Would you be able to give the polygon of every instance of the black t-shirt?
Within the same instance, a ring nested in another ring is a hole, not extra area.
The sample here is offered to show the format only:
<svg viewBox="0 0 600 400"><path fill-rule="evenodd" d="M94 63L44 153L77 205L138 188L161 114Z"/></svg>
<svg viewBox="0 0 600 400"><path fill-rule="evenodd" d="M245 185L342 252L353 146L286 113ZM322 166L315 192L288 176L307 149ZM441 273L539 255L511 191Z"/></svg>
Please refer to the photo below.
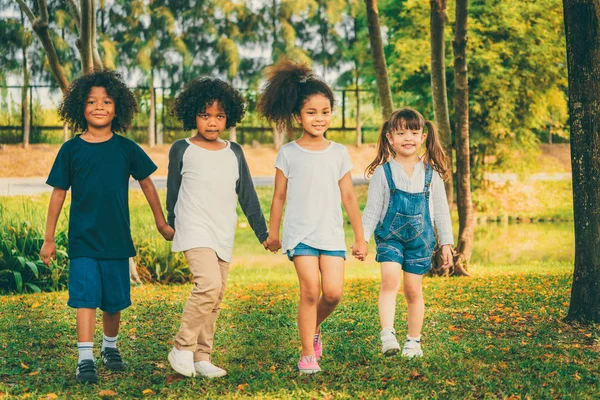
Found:
<svg viewBox="0 0 600 400"><path fill-rule="evenodd" d="M137 180L145 179L158 168L137 143L114 133L108 141L97 143L89 143L77 136L63 144L56 158L46 183L51 186L67 190L71 188L72 194L69 224L69 258L85 257L105 259L134 257L135 251L131 236L128 197L130 175Z"/></svg>

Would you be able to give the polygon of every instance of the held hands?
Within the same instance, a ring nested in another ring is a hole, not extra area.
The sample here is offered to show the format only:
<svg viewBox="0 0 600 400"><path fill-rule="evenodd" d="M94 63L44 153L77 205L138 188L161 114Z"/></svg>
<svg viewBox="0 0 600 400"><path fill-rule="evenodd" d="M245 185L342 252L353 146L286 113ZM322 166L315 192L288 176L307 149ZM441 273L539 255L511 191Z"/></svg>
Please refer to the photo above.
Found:
<svg viewBox="0 0 600 400"><path fill-rule="evenodd" d="M363 239L356 239L354 243L351 247L352 251L352 255L356 258L361 261L364 261L368 253L368 249L366 241Z"/></svg>
<svg viewBox="0 0 600 400"><path fill-rule="evenodd" d="M56 260L56 245L54 241L50 242L48 241L44 241L40 253L40 257L42 261L45 265L49 266L50 262L51 259Z"/></svg>
<svg viewBox="0 0 600 400"><path fill-rule="evenodd" d="M441 251L442 249L442 257L443 263L441 267L442 269L446 270L450 269L453 265L453 255L452 246L450 245L443 245Z"/></svg>
<svg viewBox="0 0 600 400"><path fill-rule="evenodd" d="M273 238L269 236L266 240L262 243L265 249L270 251L273 253L277 253L279 249L281 249L282 245L280 240L277 238Z"/></svg>
<svg viewBox="0 0 600 400"><path fill-rule="evenodd" d="M165 223L157 227L160 233L163 237L164 239L168 241L172 241L175 233L175 231L169 224L165 222Z"/></svg>

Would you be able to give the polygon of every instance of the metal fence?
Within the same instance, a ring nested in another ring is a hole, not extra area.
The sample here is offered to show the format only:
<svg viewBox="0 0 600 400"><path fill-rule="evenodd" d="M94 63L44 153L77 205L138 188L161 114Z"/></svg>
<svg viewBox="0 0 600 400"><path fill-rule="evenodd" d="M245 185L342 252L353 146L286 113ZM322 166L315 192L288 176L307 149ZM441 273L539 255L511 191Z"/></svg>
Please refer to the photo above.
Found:
<svg viewBox="0 0 600 400"><path fill-rule="evenodd" d="M356 142L357 127L357 113L360 113L362 143L375 142L381 121L378 97L374 91L362 89L334 89L336 101L331 127L328 131L328 137L338 142L350 144ZM189 136L190 132L183 131L179 122L169 112L174 100L174 95L169 88L158 87L153 88L155 101L153 105L150 100L150 89L146 87L131 87L140 109L128 131L125 135L139 143L148 143L149 137L148 133L150 108L154 106L156 118L155 123L156 143L170 143L180 138ZM62 98L62 93L58 88L47 85L32 85L27 88L29 96L30 143L60 143L64 140L63 127L56 111ZM7 144L22 143L24 125L21 103L23 86L0 86L0 143ZM274 143L273 129L265 120L258 116L256 109L258 91L250 89L240 89L246 101L247 109L246 115L236 128L237 142L242 144L255 142L262 143Z"/></svg>

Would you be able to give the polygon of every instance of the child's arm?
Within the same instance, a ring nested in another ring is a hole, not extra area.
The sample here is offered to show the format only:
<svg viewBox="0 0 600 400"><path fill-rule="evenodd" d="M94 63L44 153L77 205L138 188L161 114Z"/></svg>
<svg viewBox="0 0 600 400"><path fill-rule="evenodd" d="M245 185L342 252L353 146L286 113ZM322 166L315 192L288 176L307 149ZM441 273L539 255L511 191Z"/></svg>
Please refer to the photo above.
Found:
<svg viewBox="0 0 600 400"><path fill-rule="evenodd" d="M56 258L55 230L60 213L66 197L66 190L55 187L51 195L47 216L46 229L44 240L40 253L40 257L44 264L49 265L51 258L55 260Z"/></svg>
<svg viewBox="0 0 600 400"><path fill-rule="evenodd" d="M342 202L346 211L354 232L355 240L352 246L352 254L357 258L363 262L366 257L368 252L367 244L364 237L364 233L361 218L360 211L355 193L353 187L351 173L347 172L339 182L339 185L341 193Z"/></svg>
<svg viewBox="0 0 600 400"><path fill-rule="evenodd" d="M441 178L438 173L434 172L432 180L431 196L431 200L433 203L433 218L438 235L440 245L442 249L442 257L445 263L440 267L447 269L451 267L453 263L453 254L452 249L454 241L452 231L452 227L450 214L443 180Z"/></svg>
<svg viewBox="0 0 600 400"><path fill-rule="evenodd" d="M266 247L267 243L268 233L266 223L250 173L248 166L241 147L237 144L231 142L231 148L238 160L238 168L239 176L236 185L236 191L241 208L247 218L250 225L259 241Z"/></svg>
<svg viewBox="0 0 600 400"><path fill-rule="evenodd" d="M368 242L380 221L384 218L384 206L389 203L389 190L385 178L383 176L381 167L374 171L374 172L369 183L367 203L363 211L363 215L362 220L365 240Z"/></svg>
<svg viewBox="0 0 600 400"><path fill-rule="evenodd" d="M286 200L288 180L280 169L276 168L273 199L272 200L270 212L270 219L269 236L267 240L269 243L269 250L276 251L281 248L280 233L280 228L284 205Z"/></svg>
<svg viewBox="0 0 600 400"><path fill-rule="evenodd" d="M163 237L167 240L172 240L175 232L173 228L166 222L158 194L151 178L148 177L139 181L140 186L151 208L157 228Z"/></svg>

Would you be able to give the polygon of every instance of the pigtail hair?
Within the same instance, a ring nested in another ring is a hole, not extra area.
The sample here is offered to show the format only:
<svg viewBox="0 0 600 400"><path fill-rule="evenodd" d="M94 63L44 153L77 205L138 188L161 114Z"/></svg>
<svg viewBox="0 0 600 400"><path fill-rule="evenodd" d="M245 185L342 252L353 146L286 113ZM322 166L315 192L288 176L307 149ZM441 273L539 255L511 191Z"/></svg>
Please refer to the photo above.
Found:
<svg viewBox="0 0 600 400"><path fill-rule="evenodd" d="M427 129L426 148L424 159L434 170L438 172L445 182L448 178L449 167L448 164L448 158L443 146L439 138L435 124L431 121L425 119L425 125Z"/></svg>
<svg viewBox="0 0 600 400"><path fill-rule="evenodd" d="M293 115L297 112L298 104L301 94L301 85L307 81L312 75L311 69L304 63L299 63L288 59L284 59L274 65L266 69L267 80L264 86L257 105L258 112L264 116L270 122L276 123L277 128L286 131L291 129L293 125Z"/></svg>
<svg viewBox="0 0 600 400"><path fill-rule="evenodd" d="M395 156L395 152L388 140L387 134L390 130L391 124L390 120L388 120L383 123L378 140L377 149L377 154L375 158L367 167L365 171L365 174L367 178L371 177L378 166L384 164L391 158Z"/></svg>

